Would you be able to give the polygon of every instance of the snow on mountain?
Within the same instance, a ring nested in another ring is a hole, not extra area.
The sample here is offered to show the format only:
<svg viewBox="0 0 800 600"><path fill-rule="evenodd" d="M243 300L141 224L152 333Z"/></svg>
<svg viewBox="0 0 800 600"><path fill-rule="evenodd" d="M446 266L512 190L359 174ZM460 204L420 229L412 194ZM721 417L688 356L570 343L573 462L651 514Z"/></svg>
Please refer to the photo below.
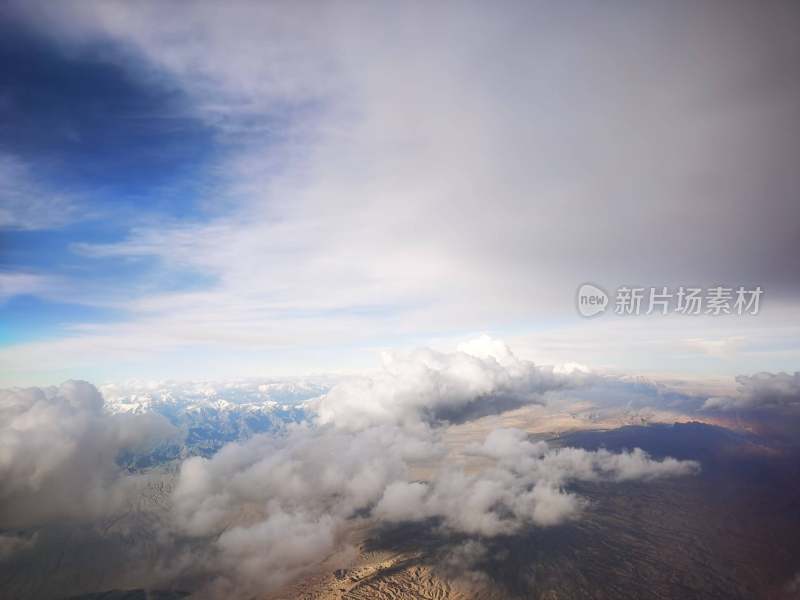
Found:
<svg viewBox="0 0 800 600"><path fill-rule="evenodd" d="M106 402L106 409L113 413L127 412L132 413L160 412L166 410L190 411L210 407L220 410L237 410L246 409L260 412L290 409L305 401L326 393L332 385L332 379L319 377L311 379L283 380L239 380L219 382L208 381L194 382L166 381L129 381L122 383L112 383L99 386Z"/></svg>
<svg viewBox="0 0 800 600"><path fill-rule="evenodd" d="M279 429L288 423L302 421L307 417L305 402L326 393L335 382L331 377L287 379L251 379L227 381L134 381L106 384L99 387L105 401L105 408L108 412L139 414L155 412L164 416L184 433L184 446L160 450L157 457L133 457L134 466L144 466L188 454L211 455L228 442L245 439L255 434Z"/></svg>

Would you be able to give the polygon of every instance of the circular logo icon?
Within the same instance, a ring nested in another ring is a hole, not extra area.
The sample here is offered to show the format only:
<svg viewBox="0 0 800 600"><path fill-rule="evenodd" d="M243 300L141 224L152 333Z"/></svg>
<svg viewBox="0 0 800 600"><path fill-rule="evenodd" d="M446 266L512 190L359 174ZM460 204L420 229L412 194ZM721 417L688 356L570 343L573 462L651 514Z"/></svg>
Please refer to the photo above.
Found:
<svg viewBox="0 0 800 600"><path fill-rule="evenodd" d="M577 308L580 315L584 317L591 317L602 313L606 310L609 300L607 293L599 287L589 283L585 283L579 287L576 298Z"/></svg>

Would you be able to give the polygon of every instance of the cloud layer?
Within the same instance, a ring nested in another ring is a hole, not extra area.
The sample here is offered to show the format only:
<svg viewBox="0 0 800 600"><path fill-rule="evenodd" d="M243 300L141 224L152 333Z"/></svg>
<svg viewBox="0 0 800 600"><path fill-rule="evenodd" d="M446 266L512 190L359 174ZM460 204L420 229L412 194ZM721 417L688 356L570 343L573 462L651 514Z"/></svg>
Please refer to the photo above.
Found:
<svg viewBox="0 0 800 600"><path fill-rule="evenodd" d="M354 381L344 381L311 405L318 415L313 424L290 427L285 437L259 436L244 444L230 444L210 459L194 458L184 461L173 497L176 524L186 535L212 539L216 560L225 567L212 585L214 593L230 593L231 589L254 590L279 586L346 545L346 532L361 520L369 523L436 520L448 531L480 536L508 535L526 526L551 526L579 516L587 501L565 489L573 481L625 481L694 474L700 466L692 461L654 460L639 450L618 454L601 450L594 452L530 442L523 430L495 429L482 444L467 448L468 455L491 461L492 465L472 474L445 464L426 481L410 481L413 465L441 462L447 452L439 433L451 421L461 422L543 400L545 392L589 382L583 371L559 375L516 358L504 343L482 337L449 354L422 349L410 354L385 357L383 371Z"/></svg>
<svg viewBox="0 0 800 600"><path fill-rule="evenodd" d="M768 12L751 2L734 1L735 8L712 2L666 5L614 3L599 11L593 4L509 3L501 9L473 3L377 3L366 10L338 1L321 6L239 3L221 9L216 3L98 2L62 3L12 2L7 14L69 54L105 44L114 48L113 59L137 82L167 81L187 98L188 111L215 132L217 186L199 191L183 217L154 212L116 236L88 236L63 249L83 266L146 264L144 277L97 288L90 301L125 309L128 322L98 323L70 338L24 345L0 357L21 373L54 360L129 367L131 356L155 370L167 362L187 369L194 379L223 366L232 377L271 359L289 361L294 372L309 369L310 353L328 368L339 368L342 355L365 362L366 347L480 331L578 326L573 295L578 284L592 280L604 285L762 285L766 317L742 326L742 319L671 319L667 324L693 365L699 356L716 373L718 340L747 338L725 346L723 355L745 352L755 335L778 347L799 295L792 257L798 254L797 221L798 89L792 76L800 60L794 38L800 23L796 2L776 1ZM658 345L660 320L647 318L619 335L581 320L577 349L588 343L623 346L625 360L656 369L676 353ZM176 273L193 285L175 286Z"/></svg>
<svg viewBox="0 0 800 600"><path fill-rule="evenodd" d="M432 521L444 531L478 538L511 534L533 526L553 526L579 517L589 504L569 487L578 481L617 482L689 475L698 472L697 463L672 459L654 460L640 450L619 453L563 448L529 440L524 430L498 428L462 452L476 469L450 465L443 434L451 423L461 423L532 403L543 403L556 391L586 389L604 381L580 368L552 370L518 359L504 343L483 336L448 354L427 349L385 356L383 371L336 383L326 394L306 404L309 420L226 445L210 457L192 456L181 461L157 535L164 551L173 552L177 539L187 544L172 569L203 573L203 593L213 597L237 597L277 588L316 566L334 553L346 562L349 536L356 527L410 521ZM108 404L93 385L70 381L57 388L4 390L0 395L0 495L2 526L20 528L56 522L90 521L114 514L137 496L137 486L151 475L125 473L115 461L121 452L143 452L176 433L158 413L113 413L124 393ZM228 393L252 403L254 393L270 404L267 392L252 384L233 384ZM213 396L219 387L174 385L155 387L178 395L183 388L195 401L204 389ZM8 554L36 542L31 538L3 539ZM422 464L431 467L423 480L413 474ZM106 387L113 395L133 388Z"/></svg>

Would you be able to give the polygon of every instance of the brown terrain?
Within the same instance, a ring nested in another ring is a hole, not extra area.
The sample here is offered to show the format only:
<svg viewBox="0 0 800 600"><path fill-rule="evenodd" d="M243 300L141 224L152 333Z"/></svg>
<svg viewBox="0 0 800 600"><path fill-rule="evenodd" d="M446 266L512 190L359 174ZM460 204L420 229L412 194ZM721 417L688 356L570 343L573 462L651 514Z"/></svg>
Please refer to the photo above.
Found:
<svg viewBox="0 0 800 600"><path fill-rule="evenodd" d="M533 529L516 536L478 540L450 536L434 523L400 525L375 531L363 530L357 558L348 568L323 568L315 574L264 597L269 600L297 598L306 600L363 599L482 599L525 598L545 600L590 598L599 600L652 598L777 599L800 598L800 463L796 448L775 447L731 431L696 423L671 426L627 427L610 431L585 432L563 437L562 442L594 449L602 445L612 449L638 446L656 454L698 458L704 465L700 477L611 485L598 483L575 485L575 490L593 501L583 518L561 526ZM471 561L459 560L459 548L475 543L485 550Z"/></svg>
<svg viewBox="0 0 800 600"><path fill-rule="evenodd" d="M557 427L531 434L557 444L614 450L640 447L654 455L700 460L703 472L696 476L613 484L583 483L569 488L591 501L579 520L552 527L534 527L511 536L484 538L453 535L432 522L375 527L367 520L356 520L344 550L283 588L254 596L264 600L293 599L534 599L765 599L786 600L800 597L800 453L797 446L748 433L700 423L629 425L600 417L580 431ZM205 574L171 580L163 549L151 533L158 530L160 515L168 508L171 479L167 476L144 487L139 502L127 513L109 521L100 528L41 530L32 557L0 563L0 598L176 598L203 587ZM470 469L475 468L459 451L465 443L482 439L486 430L499 426L526 426L526 414L518 413L449 429L445 437L452 453L447 460ZM550 425L584 419L569 414L551 416ZM139 589L150 586L171 591L156 594ZM418 465L420 479L434 465ZM114 589L127 591L98 594L94 591ZM171 549L174 556L180 556L180 548Z"/></svg>

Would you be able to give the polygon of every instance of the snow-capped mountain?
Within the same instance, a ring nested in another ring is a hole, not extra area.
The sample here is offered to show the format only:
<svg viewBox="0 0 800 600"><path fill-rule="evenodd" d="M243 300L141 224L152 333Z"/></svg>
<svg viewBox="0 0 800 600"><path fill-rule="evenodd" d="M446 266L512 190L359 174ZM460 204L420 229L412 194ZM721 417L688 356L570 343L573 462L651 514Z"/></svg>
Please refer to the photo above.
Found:
<svg viewBox="0 0 800 600"><path fill-rule="evenodd" d="M305 407L307 401L325 394L333 384L333 378L315 378L268 380L251 379L219 382L135 381L102 385L100 390L105 400L105 407L108 412L138 414L155 413L165 416L181 433L184 445L160 449L157 456L141 457L128 457L126 462L135 466L146 466L188 454L211 455L228 442L245 439L255 434L278 429L291 422L300 422L308 416Z"/></svg>

